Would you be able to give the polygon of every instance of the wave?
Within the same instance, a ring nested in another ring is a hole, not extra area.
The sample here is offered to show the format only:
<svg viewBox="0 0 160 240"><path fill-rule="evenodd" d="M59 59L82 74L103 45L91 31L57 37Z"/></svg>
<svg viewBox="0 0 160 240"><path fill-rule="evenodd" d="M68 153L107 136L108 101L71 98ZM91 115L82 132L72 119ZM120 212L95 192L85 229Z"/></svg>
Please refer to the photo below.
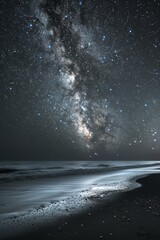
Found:
<svg viewBox="0 0 160 240"><path fill-rule="evenodd" d="M140 168L145 165L152 166L159 164L160 163L156 161L154 162L136 162L138 161L132 162L86 162L65 162L61 161L63 162L28 162L30 163L24 162L15 162L1 163L0 170L0 183L17 181L30 180L49 178L51 178L63 176L86 175L91 174L96 174L98 173L114 171L127 169L131 167L131 166L135 168Z"/></svg>

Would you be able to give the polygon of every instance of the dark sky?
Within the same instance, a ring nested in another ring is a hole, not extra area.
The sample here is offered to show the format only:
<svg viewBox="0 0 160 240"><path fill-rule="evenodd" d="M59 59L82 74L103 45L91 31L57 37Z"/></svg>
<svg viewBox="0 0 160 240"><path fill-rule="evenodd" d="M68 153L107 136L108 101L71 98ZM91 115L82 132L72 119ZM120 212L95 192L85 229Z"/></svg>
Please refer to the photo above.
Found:
<svg viewBox="0 0 160 240"><path fill-rule="evenodd" d="M27 0L2 0L0 10L0 89L0 160L125 160L159 160L160 148L160 8L159 0L82 0L59 1L49 0L43 1L37 0L33 1Z"/></svg>

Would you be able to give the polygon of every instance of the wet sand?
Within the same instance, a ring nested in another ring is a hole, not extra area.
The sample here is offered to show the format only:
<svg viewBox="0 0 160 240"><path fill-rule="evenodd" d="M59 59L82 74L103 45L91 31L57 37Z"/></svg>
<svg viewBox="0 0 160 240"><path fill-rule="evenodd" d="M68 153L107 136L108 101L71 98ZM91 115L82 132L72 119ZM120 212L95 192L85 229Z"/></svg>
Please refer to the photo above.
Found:
<svg viewBox="0 0 160 240"><path fill-rule="evenodd" d="M60 219L55 223L45 224L39 228L35 227L34 231L23 234L10 239L14 239L30 240L34 239L43 240L85 240L111 239L116 240L127 239L145 239L149 240L160 239L160 174L154 174L138 180L137 181L142 184L142 187L135 189L131 191L118 194L116 197L108 202L102 201L95 207L89 209L82 213L78 213L75 215ZM94 199L93 204L94 206Z"/></svg>

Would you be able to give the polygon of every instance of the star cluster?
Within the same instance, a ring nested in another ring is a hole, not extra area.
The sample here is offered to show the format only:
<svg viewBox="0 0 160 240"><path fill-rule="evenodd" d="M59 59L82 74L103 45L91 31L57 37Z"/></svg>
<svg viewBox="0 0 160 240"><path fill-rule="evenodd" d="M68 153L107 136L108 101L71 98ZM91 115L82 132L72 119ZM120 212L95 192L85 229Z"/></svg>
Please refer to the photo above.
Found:
<svg viewBox="0 0 160 240"><path fill-rule="evenodd" d="M54 159L102 159L135 159L158 158L160 138L160 94L159 90L160 62L160 22L158 17L160 8L160 4L158 0L147 1L137 0L135 2L128 0L122 2L117 0L101 1L96 0L84 1L56 1L51 0L30 2L26 0L18 3L3 2L1 17L2 33L1 56L2 70L2 89L1 94L3 114L0 119L4 124L2 135L3 145L7 138L14 139L15 133L19 133L17 139L25 141L25 145L33 145L31 140L36 135L34 147L31 151L39 158L35 148L43 145L44 155ZM6 17L8 12L12 21L11 27ZM60 157L61 147L64 153ZM12 141L6 144L13 145Z"/></svg>

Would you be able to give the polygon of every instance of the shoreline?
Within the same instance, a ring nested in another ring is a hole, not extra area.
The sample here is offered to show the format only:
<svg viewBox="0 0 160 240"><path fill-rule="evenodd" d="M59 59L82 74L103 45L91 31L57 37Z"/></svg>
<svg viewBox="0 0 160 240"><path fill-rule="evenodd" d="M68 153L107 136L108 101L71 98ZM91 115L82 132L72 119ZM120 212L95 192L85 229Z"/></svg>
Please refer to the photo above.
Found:
<svg viewBox="0 0 160 240"><path fill-rule="evenodd" d="M152 181L154 185L152 188L156 188L155 178L160 180L160 174L156 173L157 174L145 174L145 176L136 177L129 181L136 182L142 185L137 188L130 190L120 192L115 194L110 198L106 201L102 199L95 205L93 199L93 207L91 206L80 213L80 212L73 214L66 211L66 217L61 217L59 216L56 222L53 222L46 225L44 224L40 226L36 225L34 230L27 234L25 232L25 237L21 234L15 237L11 238L3 238L6 239L21 239L25 240L30 239L48 240L53 239L59 240L86 239L100 239L100 236L111 239L121 239L116 235L121 235L122 239L129 238L129 235L123 233L118 227L123 225L129 226L130 232L134 226L136 229L136 223L130 225L132 222L131 217L126 217L129 215L134 219L137 217L132 213L134 208L140 210L140 206L136 205L136 207L132 206L132 204L126 203L126 199L130 199L131 202L134 202L136 198L142 198L139 196L145 194L146 188L146 184L148 184L148 178L151 183ZM122 214L121 218L115 213L123 207L124 203L126 204L125 208L128 209L128 214ZM141 235L148 236L148 232L138 230L133 232L139 233L133 239L141 239ZM95 236L98 234L100 229L103 228L99 237L92 236L90 227L95 225ZM113 227L118 218L119 219L116 226L118 234L113 234ZM146 212L144 211L140 215L141 220L146 217ZM153 194L151 187L149 188L151 201L152 203ZM148 201L148 194L144 198L144 202ZM111 229L110 233L106 230L105 225L107 226L107 229ZM160 213L157 209L157 214L160 214ZM76 237L74 231L77 232ZM154 219L156 226L156 220ZM107 220L105 219L107 215ZM96 217L97 214L98 220ZM153 216L150 217L153 218ZM92 222L92 224L89 223Z"/></svg>

